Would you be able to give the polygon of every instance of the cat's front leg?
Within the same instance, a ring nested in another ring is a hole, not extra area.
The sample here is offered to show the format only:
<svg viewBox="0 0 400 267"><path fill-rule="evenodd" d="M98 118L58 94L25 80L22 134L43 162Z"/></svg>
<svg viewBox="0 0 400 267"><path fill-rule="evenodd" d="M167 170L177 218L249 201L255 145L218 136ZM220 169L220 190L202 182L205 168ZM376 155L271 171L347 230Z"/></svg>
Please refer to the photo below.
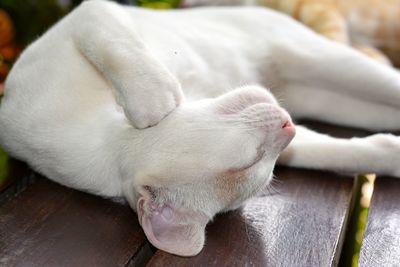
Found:
<svg viewBox="0 0 400 267"><path fill-rule="evenodd" d="M297 134L292 142L282 153L278 161L279 164L296 167L327 170L352 174L361 174L374 173L393 176L400 177L400 137L389 134L377 134L362 138L353 138L349 139L335 138L328 135L318 133L301 126L296 126Z"/></svg>
<svg viewBox="0 0 400 267"><path fill-rule="evenodd" d="M70 19L73 40L79 50L88 61L110 82L115 94L117 103L122 107L128 120L137 128L145 128L156 124L183 101L183 95L178 81L151 53L146 47L136 32L134 20L123 7L107 1L86 1L71 14Z"/></svg>

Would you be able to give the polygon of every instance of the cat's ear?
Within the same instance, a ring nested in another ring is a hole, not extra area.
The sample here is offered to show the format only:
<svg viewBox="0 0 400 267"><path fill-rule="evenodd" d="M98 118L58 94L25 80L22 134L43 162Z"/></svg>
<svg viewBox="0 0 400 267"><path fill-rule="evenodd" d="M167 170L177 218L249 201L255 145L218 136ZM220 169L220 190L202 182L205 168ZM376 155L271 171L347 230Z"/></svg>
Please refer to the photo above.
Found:
<svg viewBox="0 0 400 267"><path fill-rule="evenodd" d="M140 197L137 203L137 211L140 223L149 241L156 247L170 253L182 256L193 256L198 254L203 247L205 238L205 227L208 221L207 216L199 212L190 211L184 208L177 208L170 205L164 205L161 207L154 207L151 202L151 200L145 197Z"/></svg>

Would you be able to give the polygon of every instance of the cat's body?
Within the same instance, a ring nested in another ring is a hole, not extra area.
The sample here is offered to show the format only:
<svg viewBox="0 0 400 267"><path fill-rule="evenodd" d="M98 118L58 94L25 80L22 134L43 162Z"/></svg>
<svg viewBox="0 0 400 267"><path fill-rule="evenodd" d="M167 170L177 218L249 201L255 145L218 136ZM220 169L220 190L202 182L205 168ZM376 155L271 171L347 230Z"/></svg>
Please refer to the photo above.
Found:
<svg viewBox="0 0 400 267"><path fill-rule="evenodd" d="M233 89L246 84L259 84L272 88L272 92L280 98L284 107L296 118L309 118L374 130L400 130L400 76L390 68L377 63L350 49L320 37L288 17L261 8L209 8L197 10L160 12L121 7L104 1L91 1L83 4L34 43L23 53L7 79L4 99L0 107L0 143L13 155L26 161L39 172L67 186L105 196L125 196L138 214L139 220L149 240L157 247L180 255L195 255L203 246L205 225L218 211L236 208L246 199L254 195L269 182L277 157L294 136L294 129L287 113L267 90L259 86L249 86ZM281 155L280 163L287 165L350 172L374 172L400 176L400 139L391 135L376 135L363 139L344 140L318 134L299 126L296 138Z"/></svg>
<svg viewBox="0 0 400 267"><path fill-rule="evenodd" d="M59 23L29 48L15 65L15 70L33 68L32 71L15 71L11 73L6 85L7 91L2 108L3 113L18 115L24 122L4 127L5 131L10 130L9 137L16 131L23 133L23 139L32 143L27 146L34 146L31 153L27 154L26 145L18 140L7 140L4 145L13 149L14 155L27 161L49 177L65 182L72 182L70 178L81 180L81 177L96 177L97 187L92 182L89 188L81 188L104 195L111 196L121 194L120 185L112 184L105 186L101 181L106 169L111 170L117 165L113 160L104 162L104 158L114 158L107 149L103 149L96 141L103 139L109 128L122 129L129 125L124 116L118 109L110 89L111 85L91 66L89 61L81 55L75 44L71 31L75 22L71 16ZM253 34L246 30L252 27L255 19L250 16L244 16L238 20L238 14L247 13L253 14L255 9L243 10L171 12L155 12L130 7L128 13L136 21L142 21L133 30L139 34L149 51L179 82L187 102L219 96L237 87L249 84L261 84L270 71L271 81L276 83L278 74L271 59L270 52L260 53L264 42L268 42L268 38L254 42L252 38ZM70 162L66 156L74 159L68 167L73 174L65 180L63 172L55 170ZM74 134L86 140L79 140L65 132L66 122L75 125ZM91 174L97 168L89 168L86 160L75 160L81 158L83 153L94 162L90 163L102 168L95 174ZM211 29L216 23L204 21L204 16L217 18L224 29ZM75 146L75 142L81 142L86 145L68 155L64 151ZM31 82L46 76L47 84ZM62 107L58 106L62 103L47 104L50 99L64 102ZM117 41L110 36L108 47L115 45ZM42 164L45 158L51 158L52 164ZM140 65L133 61L131 67L140 69ZM15 103L10 107L7 103L11 97ZM247 46L249 44L256 45L260 42L259 48ZM62 86L68 90L52 89ZM244 30L234 29L239 24ZM41 60L37 57L45 57L49 60ZM113 171L109 176L113 177L117 175ZM60 153L53 152L58 146ZM38 115L37 119L32 118L32 114ZM47 122L39 121L44 116ZM63 144L58 143L62 135ZM259 70L265 63L265 70ZM89 84L83 90L82 84ZM187 25L179 30L179 25ZM257 33L262 38L262 30ZM28 89L24 84L32 84ZM221 30L227 34L219 35ZM45 143L41 142L45 134ZM267 69L271 63L272 70ZM169 19L174 15L174 21ZM97 150L95 157L91 156ZM199 30L199 34L192 33ZM56 155L49 157L49 153ZM256 22L266 21L262 19Z"/></svg>
<svg viewBox="0 0 400 267"><path fill-rule="evenodd" d="M389 60L380 50L384 51L395 65L400 65L400 0L218 0L214 1L208 0L184 0L183 4L187 6L208 5L258 5L265 6L284 13L300 21L318 33L332 40L353 46L373 58L386 64L390 64Z"/></svg>

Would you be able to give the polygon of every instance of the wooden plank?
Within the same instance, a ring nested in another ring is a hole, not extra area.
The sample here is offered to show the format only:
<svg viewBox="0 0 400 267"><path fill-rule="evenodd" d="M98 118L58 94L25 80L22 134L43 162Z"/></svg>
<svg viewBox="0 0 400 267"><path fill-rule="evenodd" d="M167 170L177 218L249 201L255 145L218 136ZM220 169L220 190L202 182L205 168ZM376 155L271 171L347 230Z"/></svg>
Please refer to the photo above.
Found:
<svg viewBox="0 0 400 267"><path fill-rule="evenodd" d="M141 262L139 253L148 257L148 251L142 251L146 244L145 237L139 225L135 214L128 205L118 203L61 186L44 178L40 178L34 184L18 196L0 207L0 266L49 266L125 266L135 261Z"/></svg>
<svg viewBox="0 0 400 267"><path fill-rule="evenodd" d="M370 208L359 260L359 266L377 267L386 266L400 266L400 179L396 178L378 177L375 182L375 186Z"/></svg>
<svg viewBox="0 0 400 267"><path fill-rule="evenodd" d="M336 266L338 261L351 199L353 180L348 178L342 178L334 174L323 172L284 168L278 168L275 173L279 179L274 183L277 193L258 197L251 200L239 210L217 216L214 222L207 227L207 234L206 245L200 254L191 258L178 257L158 250L149 263L148 266L269 266Z"/></svg>

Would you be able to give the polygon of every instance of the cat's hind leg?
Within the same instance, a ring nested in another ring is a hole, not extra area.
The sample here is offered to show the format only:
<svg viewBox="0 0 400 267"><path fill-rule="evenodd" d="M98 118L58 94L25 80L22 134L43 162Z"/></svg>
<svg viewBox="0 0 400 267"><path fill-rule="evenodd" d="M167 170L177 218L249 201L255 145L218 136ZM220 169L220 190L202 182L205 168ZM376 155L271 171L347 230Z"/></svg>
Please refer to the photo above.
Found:
<svg viewBox="0 0 400 267"><path fill-rule="evenodd" d="M328 135L318 133L301 126L296 127L297 132L296 137L282 153L278 161L278 164L295 167L307 168L325 170L340 172L350 174L361 174L374 173L393 176L400 177L400 137L389 134L377 134L362 138L353 138L349 139L335 138Z"/></svg>
<svg viewBox="0 0 400 267"><path fill-rule="evenodd" d="M286 107L295 117L304 116L313 119L318 119L373 130L400 130L400 75L392 68L379 63L348 47L310 34L298 43L289 43L276 49L274 55L277 63L286 82L286 86L280 94L285 101Z"/></svg>
<svg viewBox="0 0 400 267"><path fill-rule="evenodd" d="M373 46L357 45L353 45L352 47L359 51L370 58L375 60L376 61L388 66L392 66L392 64L389 58L382 52L376 48L372 47Z"/></svg>
<svg viewBox="0 0 400 267"><path fill-rule="evenodd" d="M398 131L400 128L400 108L395 108L390 105L381 104L373 101L369 101L349 95L334 91L325 90L320 88L315 88L308 86L289 86L285 88L285 92L281 98L281 104L287 109L294 119L309 119L327 122L338 125L366 129L372 131Z"/></svg>

